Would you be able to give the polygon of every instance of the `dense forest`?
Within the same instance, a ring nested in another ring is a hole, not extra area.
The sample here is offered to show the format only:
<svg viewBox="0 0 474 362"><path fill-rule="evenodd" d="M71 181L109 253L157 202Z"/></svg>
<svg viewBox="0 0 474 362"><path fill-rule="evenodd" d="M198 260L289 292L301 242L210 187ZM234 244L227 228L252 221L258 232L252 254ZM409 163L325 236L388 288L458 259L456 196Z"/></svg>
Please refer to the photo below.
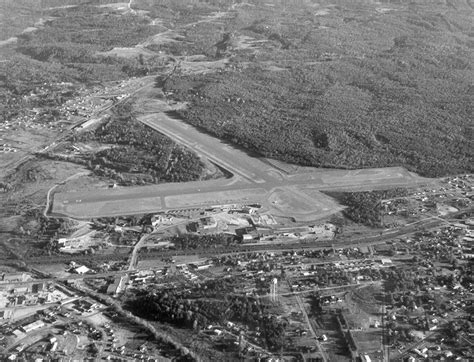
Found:
<svg viewBox="0 0 474 362"><path fill-rule="evenodd" d="M185 294L172 290L168 290L151 293L146 292L128 301L127 308L139 316L151 320L156 320L182 327L200 330L211 324L224 324L231 321L241 323L247 326L252 330L260 330L260 339L263 345L271 350L278 350L285 345L285 330L288 324L284 319L280 319L268 312L263 304L258 302L256 298L232 295L226 286L225 280L219 281L211 280L201 285L193 288Z"/></svg>
<svg viewBox="0 0 474 362"><path fill-rule="evenodd" d="M172 237L170 241L174 244L177 249L203 249L220 247L224 247L229 245L234 242L234 238L232 235L220 234L198 235L194 234L182 234L184 235L176 236Z"/></svg>
<svg viewBox="0 0 474 362"><path fill-rule="evenodd" d="M306 165L333 167L371 167L401 165L428 177L473 170L472 116L474 102L472 80L474 55L470 33L473 10L463 3L457 8L440 5L433 9L427 5L394 5L382 14L369 5L345 3L325 11L323 16L315 16L315 10L309 7L270 7L254 5L251 12L239 6L232 19L227 19L225 33L214 55L229 57L232 71L202 75L185 75L177 72L166 81L165 88L179 100L189 102L190 107L179 112L185 120L221 137L271 157ZM242 47L241 40L243 36L260 42L258 47Z"/></svg>
<svg viewBox="0 0 474 362"><path fill-rule="evenodd" d="M335 198L347 207L343 212L348 218L357 223L358 223L373 227L383 227L382 218L382 213L383 209L381 204L381 200L406 196L410 193L407 189L392 189L390 190L382 190L358 192L346 192L342 193L332 192L327 192L327 194Z"/></svg>
<svg viewBox="0 0 474 362"><path fill-rule="evenodd" d="M116 115L105 124L94 130L77 136L73 136L74 141L90 142L95 141L106 146L101 150L91 152L83 155L89 168L98 174L114 178L118 183L125 184L171 182L179 182L196 180L200 178L203 172L204 165L196 154L175 143L167 137L153 130L134 120L125 106L116 111Z"/></svg>
<svg viewBox="0 0 474 362"><path fill-rule="evenodd" d="M115 47L122 47L133 46L150 36L156 34L162 28L148 24L149 20L137 15L129 14L124 15L106 8L87 5L77 7L50 10L46 13L51 18L40 31L22 34L19 39L16 51L42 62L53 63L59 63L77 73L76 80L83 82L90 82L118 80L133 76L145 75L155 66L161 65L161 60L148 59L146 66L138 57L130 59L99 56L100 52L109 50Z"/></svg>

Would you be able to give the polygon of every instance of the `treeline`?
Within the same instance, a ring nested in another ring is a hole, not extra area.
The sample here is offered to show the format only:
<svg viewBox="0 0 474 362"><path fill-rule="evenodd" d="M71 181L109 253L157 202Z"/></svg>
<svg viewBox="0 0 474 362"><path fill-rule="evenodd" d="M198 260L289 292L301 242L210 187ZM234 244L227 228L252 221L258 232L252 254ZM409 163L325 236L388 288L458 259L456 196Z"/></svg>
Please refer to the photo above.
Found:
<svg viewBox="0 0 474 362"><path fill-rule="evenodd" d="M358 223L373 227L383 227L382 220L382 211L381 200L406 196L409 194L407 189L396 188L398 189L386 190L381 190L362 192L349 192L345 193L329 192L327 194L335 198L347 207L343 212L348 218L357 223Z"/></svg>

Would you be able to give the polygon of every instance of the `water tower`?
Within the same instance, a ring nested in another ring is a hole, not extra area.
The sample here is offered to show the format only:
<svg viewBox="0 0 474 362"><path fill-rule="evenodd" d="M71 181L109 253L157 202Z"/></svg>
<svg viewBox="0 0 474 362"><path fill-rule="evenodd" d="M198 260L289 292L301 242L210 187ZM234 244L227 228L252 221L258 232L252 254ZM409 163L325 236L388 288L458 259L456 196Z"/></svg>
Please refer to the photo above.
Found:
<svg viewBox="0 0 474 362"><path fill-rule="evenodd" d="M277 278L273 278L270 287L270 297L271 301L275 302L277 299L277 294L278 282Z"/></svg>

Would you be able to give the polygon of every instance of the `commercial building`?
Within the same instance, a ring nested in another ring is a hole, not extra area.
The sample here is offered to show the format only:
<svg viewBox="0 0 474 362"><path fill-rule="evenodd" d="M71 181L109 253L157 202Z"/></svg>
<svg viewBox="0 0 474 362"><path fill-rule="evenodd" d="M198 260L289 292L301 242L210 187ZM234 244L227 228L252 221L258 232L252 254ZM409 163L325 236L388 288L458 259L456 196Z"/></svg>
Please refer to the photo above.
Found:
<svg viewBox="0 0 474 362"><path fill-rule="evenodd" d="M33 331L41 328L45 326L45 324L43 321L39 320L36 321L21 327L23 329L25 333L29 333Z"/></svg>

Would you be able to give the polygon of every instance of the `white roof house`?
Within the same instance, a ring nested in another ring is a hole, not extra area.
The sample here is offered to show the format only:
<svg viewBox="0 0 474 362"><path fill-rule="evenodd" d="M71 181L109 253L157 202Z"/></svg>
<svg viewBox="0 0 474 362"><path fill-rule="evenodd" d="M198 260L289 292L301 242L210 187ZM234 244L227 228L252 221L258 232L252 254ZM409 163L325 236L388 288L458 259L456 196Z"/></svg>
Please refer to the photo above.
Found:
<svg viewBox="0 0 474 362"><path fill-rule="evenodd" d="M85 274L91 270L84 265L74 269L74 271L78 274Z"/></svg>

